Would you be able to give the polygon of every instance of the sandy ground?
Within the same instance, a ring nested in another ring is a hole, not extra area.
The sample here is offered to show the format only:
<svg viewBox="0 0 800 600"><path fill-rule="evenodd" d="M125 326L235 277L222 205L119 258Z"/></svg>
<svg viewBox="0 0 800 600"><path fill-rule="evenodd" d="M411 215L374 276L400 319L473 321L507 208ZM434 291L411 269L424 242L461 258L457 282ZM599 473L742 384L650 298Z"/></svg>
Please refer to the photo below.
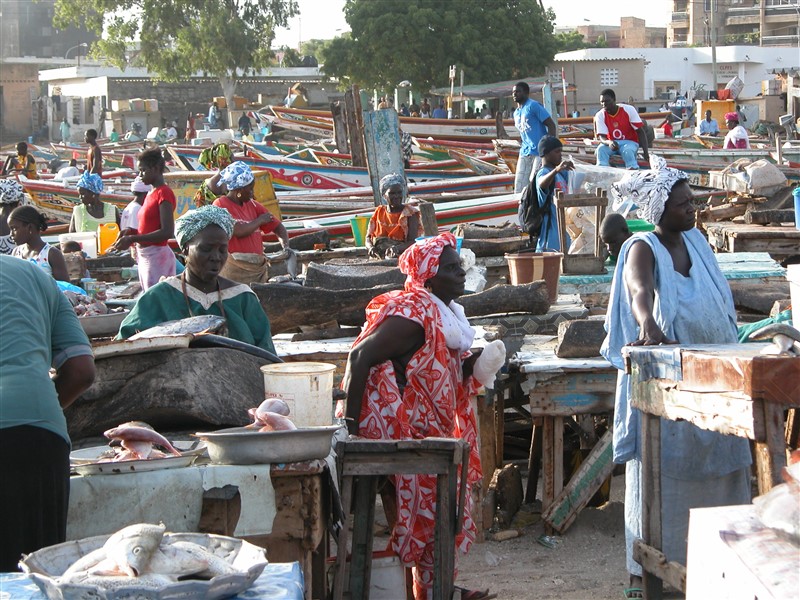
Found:
<svg viewBox="0 0 800 600"><path fill-rule="evenodd" d="M516 517L522 533L520 537L501 542L489 541L474 545L467 556L459 555L457 585L470 589L488 589L497 594L499 599L619 600L623 597L622 590L629 586L625 562L624 516L622 499L624 495L624 476L613 477L611 500L600 508L585 508L563 536L552 536L556 543L555 549L547 547L536 540L545 533L539 514L524 508Z"/></svg>

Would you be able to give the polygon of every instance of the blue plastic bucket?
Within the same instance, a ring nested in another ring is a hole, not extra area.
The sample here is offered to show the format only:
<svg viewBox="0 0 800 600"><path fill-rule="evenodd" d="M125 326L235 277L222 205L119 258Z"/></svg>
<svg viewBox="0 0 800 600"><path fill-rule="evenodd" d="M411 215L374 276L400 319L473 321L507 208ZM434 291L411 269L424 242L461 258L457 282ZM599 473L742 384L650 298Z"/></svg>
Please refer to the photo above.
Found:
<svg viewBox="0 0 800 600"><path fill-rule="evenodd" d="M796 228L800 230L800 187L798 187L793 190L793 194L795 215L795 220Z"/></svg>

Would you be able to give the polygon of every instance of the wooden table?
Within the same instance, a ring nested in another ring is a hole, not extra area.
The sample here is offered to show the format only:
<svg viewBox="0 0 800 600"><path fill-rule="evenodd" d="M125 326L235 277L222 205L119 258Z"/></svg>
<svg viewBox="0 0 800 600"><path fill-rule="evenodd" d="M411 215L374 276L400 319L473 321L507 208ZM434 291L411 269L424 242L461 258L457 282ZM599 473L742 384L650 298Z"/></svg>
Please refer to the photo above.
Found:
<svg viewBox="0 0 800 600"><path fill-rule="evenodd" d="M642 539L634 542L634 558L642 565L645 599L661 599L662 579L682 591L686 591L686 569L675 562L667 563L661 550L660 418L688 421L703 429L755 440L759 493L763 494L781 481L779 472L786 464L784 433L784 410L800 406L800 357L760 355L766 344L732 344L728 345L638 347L628 349L627 362L631 375L631 404L642 412Z"/></svg>
<svg viewBox="0 0 800 600"><path fill-rule="evenodd" d="M709 242L718 252L767 252L777 260L796 254L800 248L800 231L792 224L768 226L728 222L719 222L704 224L707 233Z"/></svg>
<svg viewBox="0 0 800 600"><path fill-rule="evenodd" d="M553 354L552 345L544 345L533 351L523 349L514 356L511 363L519 369L522 389L530 400L530 413L533 418L541 417L543 493L542 500L542 516L548 526L560 532L566 530L600 485L613 471L610 432L595 444L589 456L567 485L563 486L563 445L564 419L574 415L589 416L613 411L618 370L603 358L575 359L560 359ZM581 430L593 441L594 430L588 418ZM531 446L531 456L536 452L536 426ZM582 444L583 448L593 444Z"/></svg>

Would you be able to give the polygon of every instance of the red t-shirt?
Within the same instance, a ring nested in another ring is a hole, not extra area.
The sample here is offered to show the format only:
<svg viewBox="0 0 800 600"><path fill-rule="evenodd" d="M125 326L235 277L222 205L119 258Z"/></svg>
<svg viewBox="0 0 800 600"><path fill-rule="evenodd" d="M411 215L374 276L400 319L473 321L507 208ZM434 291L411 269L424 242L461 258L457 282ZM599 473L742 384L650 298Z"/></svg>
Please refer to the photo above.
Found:
<svg viewBox="0 0 800 600"><path fill-rule="evenodd" d="M240 238L232 237L229 243L229 252L257 254L263 254L263 246L262 233L272 233L280 224L280 220L273 216L272 221L263 225L249 236ZM236 221L243 222L251 222L261 215L269 212L262 205L253 200L240 205L225 196L221 196L214 201L214 205L228 210Z"/></svg>
<svg viewBox="0 0 800 600"><path fill-rule="evenodd" d="M595 128L598 135L605 135L612 140L630 140L638 143L639 141L637 130L643 126L643 123L635 108L625 104L618 104L616 114L610 115L605 109L601 109L595 116Z"/></svg>
<svg viewBox="0 0 800 600"><path fill-rule="evenodd" d="M147 234L161 229L160 207L162 203L169 203L174 213L177 202L174 192L165 184L150 191L145 198L143 205L138 214L138 230L139 234ZM162 246L167 245L167 241L156 243L152 243L146 244L153 246Z"/></svg>

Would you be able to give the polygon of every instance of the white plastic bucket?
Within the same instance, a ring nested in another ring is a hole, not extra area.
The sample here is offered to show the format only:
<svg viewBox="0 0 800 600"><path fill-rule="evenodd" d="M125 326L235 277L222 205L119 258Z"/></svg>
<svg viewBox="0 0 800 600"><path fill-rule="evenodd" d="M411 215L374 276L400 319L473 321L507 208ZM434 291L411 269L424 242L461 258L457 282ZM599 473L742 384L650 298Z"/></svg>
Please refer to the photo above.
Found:
<svg viewBox="0 0 800 600"><path fill-rule="evenodd" d="M264 376L265 396L282 398L290 408L289 417L297 427L307 427L331 425L333 413L333 398L332 394L335 365L321 362L290 362L265 365L260 368Z"/></svg>
<svg viewBox="0 0 800 600"><path fill-rule="evenodd" d="M89 258L97 258L98 253L97 246L97 236L95 232L77 232L58 235L59 244L69 241L77 241L81 246L82 250L86 253Z"/></svg>

